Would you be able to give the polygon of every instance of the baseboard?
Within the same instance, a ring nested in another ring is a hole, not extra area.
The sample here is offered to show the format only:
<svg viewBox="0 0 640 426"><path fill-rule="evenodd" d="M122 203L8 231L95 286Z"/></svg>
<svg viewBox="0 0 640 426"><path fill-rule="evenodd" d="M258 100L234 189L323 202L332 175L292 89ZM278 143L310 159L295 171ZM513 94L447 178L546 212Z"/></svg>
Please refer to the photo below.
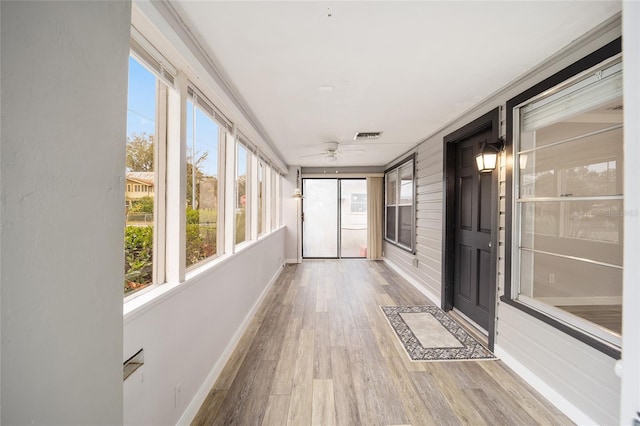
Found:
<svg viewBox="0 0 640 426"><path fill-rule="evenodd" d="M502 361L518 375L555 406L566 416L578 425L595 425L597 423L572 403L565 398L558 392L550 386L498 345L495 345L494 352Z"/></svg>
<svg viewBox="0 0 640 426"><path fill-rule="evenodd" d="M591 297L537 297L535 300L554 306L569 306L592 305L622 305L622 297L618 296L593 296Z"/></svg>
<svg viewBox="0 0 640 426"><path fill-rule="evenodd" d="M194 419L209 393L232 354L241 338L266 296L268 292L279 277L285 267L281 265L268 283L258 299L254 304L246 316L238 329L213 367L189 404L181 417L176 425L190 425Z"/></svg>
<svg viewBox="0 0 640 426"><path fill-rule="evenodd" d="M383 257L382 260L397 273L401 276L406 280L431 301L436 306L440 307L441 303L440 297L435 295L434 293L427 289L422 286L415 278L411 276L398 266L387 258Z"/></svg>
<svg viewBox="0 0 640 426"><path fill-rule="evenodd" d="M285 261L286 264L295 264L299 263L298 259L292 258L286 258Z"/></svg>

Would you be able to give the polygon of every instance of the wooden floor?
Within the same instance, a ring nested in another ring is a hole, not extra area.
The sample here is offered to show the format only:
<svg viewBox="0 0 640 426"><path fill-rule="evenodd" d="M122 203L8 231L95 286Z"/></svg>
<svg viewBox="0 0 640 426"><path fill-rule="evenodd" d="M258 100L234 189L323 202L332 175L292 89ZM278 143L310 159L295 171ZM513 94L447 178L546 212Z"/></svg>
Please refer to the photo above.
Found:
<svg viewBox="0 0 640 426"><path fill-rule="evenodd" d="M456 425L460 424L495 425L572 424L560 412L499 361L410 362L378 306L429 304L428 300L383 263L363 260L305 260L301 265L288 265L267 296L194 420L193 425Z"/></svg>

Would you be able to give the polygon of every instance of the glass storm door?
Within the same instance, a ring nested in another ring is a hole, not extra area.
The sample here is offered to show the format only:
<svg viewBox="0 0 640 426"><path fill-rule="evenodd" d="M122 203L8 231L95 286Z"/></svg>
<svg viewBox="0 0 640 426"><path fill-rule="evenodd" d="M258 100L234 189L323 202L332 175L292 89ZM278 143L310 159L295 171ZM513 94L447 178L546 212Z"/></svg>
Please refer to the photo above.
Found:
<svg viewBox="0 0 640 426"><path fill-rule="evenodd" d="M303 258L316 258L367 257L367 194L366 179L303 179Z"/></svg>
<svg viewBox="0 0 640 426"><path fill-rule="evenodd" d="M338 258L338 179L303 179L303 192L304 196L303 205L303 257L314 258Z"/></svg>

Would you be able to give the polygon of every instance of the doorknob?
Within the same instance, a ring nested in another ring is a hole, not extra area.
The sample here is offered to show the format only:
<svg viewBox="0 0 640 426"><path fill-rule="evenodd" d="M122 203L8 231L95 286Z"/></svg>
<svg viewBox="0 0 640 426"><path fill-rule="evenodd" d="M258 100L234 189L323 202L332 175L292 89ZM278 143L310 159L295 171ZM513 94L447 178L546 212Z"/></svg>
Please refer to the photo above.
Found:
<svg viewBox="0 0 640 426"><path fill-rule="evenodd" d="M492 248L492 242L489 242L488 245L489 248Z"/></svg>

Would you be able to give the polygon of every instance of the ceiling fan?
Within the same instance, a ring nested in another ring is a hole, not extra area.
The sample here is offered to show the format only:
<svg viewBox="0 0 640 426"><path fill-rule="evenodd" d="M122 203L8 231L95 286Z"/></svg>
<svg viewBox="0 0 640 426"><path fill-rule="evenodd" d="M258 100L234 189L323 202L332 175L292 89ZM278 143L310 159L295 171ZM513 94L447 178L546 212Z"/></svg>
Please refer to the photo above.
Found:
<svg viewBox="0 0 640 426"><path fill-rule="evenodd" d="M354 149L344 150L339 148L340 143L333 141L331 142L327 142L325 143L321 153L306 155L298 158L305 158L325 156L325 161L331 163L337 162L338 158L346 153L359 152L364 152L364 149Z"/></svg>

